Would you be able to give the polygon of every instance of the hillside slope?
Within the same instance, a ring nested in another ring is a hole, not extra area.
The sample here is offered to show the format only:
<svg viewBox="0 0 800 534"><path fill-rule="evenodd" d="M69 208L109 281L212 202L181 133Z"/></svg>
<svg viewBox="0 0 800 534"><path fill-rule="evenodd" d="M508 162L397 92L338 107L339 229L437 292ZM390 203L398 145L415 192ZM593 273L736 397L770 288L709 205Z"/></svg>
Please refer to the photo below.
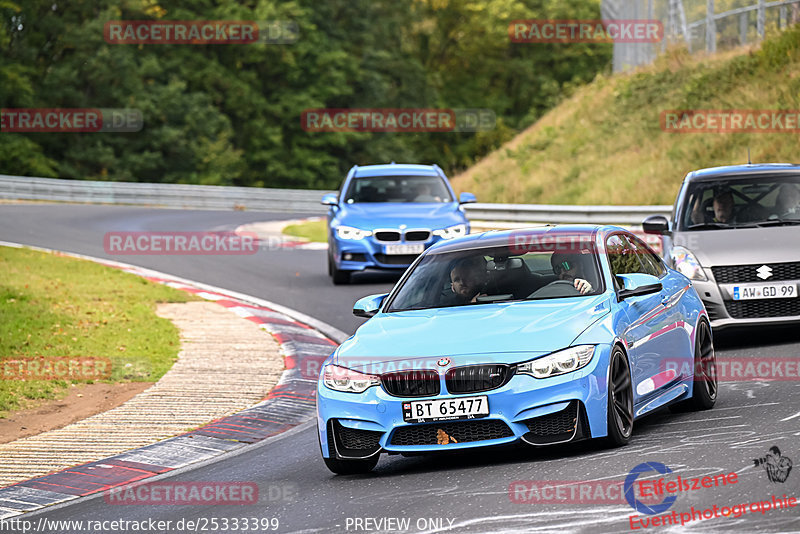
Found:
<svg viewBox="0 0 800 534"><path fill-rule="evenodd" d="M691 55L682 50L673 50L664 55L653 65L630 74L596 78L511 141L452 180L456 190L474 192L482 202L577 204L672 204L683 176L690 170L717 165L746 162L748 146L753 162L800 162L800 135L796 133L668 133L661 130L660 113L665 110L705 109L800 110L800 25L766 40L759 49L742 48L713 56Z"/></svg>

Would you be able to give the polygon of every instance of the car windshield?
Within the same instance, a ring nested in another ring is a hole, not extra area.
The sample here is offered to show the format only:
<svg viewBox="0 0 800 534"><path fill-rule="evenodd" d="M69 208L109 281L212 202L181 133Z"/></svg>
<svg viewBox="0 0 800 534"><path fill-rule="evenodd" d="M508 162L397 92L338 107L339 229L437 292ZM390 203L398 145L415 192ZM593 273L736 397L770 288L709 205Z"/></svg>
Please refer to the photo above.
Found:
<svg viewBox="0 0 800 534"><path fill-rule="evenodd" d="M698 182L689 185L683 210L679 217L680 230L690 231L744 228L785 225L800 225L800 176L777 176L772 175Z"/></svg>
<svg viewBox="0 0 800 534"><path fill-rule="evenodd" d="M388 311L397 311L494 303L498 302L576 297L600 294L603 288L594 245L585 238L578 247L566 246L561 243L537 243L534 249L524 251L513 245L454 252L429 254L420 261L403 283L390 304Z"/></svg>
<svg viewBox="0 0 800 534"><path fill-rule="evenodd" d="M437 176L377 176L373 177L356 177L351 181L345 197L346 203L368 203L391 202L440 203L452 201L449 191L441 177Z"/></svg>

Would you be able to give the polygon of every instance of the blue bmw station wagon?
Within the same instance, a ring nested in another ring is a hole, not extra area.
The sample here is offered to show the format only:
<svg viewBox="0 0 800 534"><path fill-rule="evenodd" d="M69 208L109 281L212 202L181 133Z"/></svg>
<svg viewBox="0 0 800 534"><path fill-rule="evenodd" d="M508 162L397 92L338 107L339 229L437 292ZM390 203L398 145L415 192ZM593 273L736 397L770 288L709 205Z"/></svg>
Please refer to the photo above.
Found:
<svg viewBox="0 0 800 534"><path fill-rule="evenodd" d="M436 165L392 164L354 166L349 172L339 192L326 194L321 203L328 206L328 272L335 284L348 284L352 273L369 269L404 270L428 247L439 241L467 235L471 227L462 209L463 204L477 201L471 193L463 193L457 199L442 169Z"/></svg>

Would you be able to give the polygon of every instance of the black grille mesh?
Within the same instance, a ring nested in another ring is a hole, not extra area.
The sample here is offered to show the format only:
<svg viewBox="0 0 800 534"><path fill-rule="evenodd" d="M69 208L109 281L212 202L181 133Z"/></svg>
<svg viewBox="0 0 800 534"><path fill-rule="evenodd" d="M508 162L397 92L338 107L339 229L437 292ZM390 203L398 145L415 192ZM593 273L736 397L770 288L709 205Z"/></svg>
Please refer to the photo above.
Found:
<svg viewBox="0 0 800 534"><path fill-rule="evenodd" d="M400 233L397 231L379 231L374 233L375 238L380 241L395 242L400 241Z"/></svg>
<svg viewBox="0 0 800 534"><path fill-rule="evenodd" d="M365 450L372 451L378 447L380 438L382 434L381 432L348 428L338 424L338 436L340 444L344 447L351 450Z"/></svg>
<svg viewBox="0 0 800 534"><path fill-rule="evenodd" d="M733 301L725 301L725 305L729 315L733 318L738 319L773 317L795 316L800 315L800 298L794 298L792 299L775 299L755 300Z"/></svg>
<svg viewBox="0 0 800 534"><path fill-rule="evenodd" d="M708 313L709 319L713 321L722 318L722 306L716 303L708 301L703 301L705 306Z"/></svg>
<svg viewBox="0 0 800 534"><path fill-rule="evenodd" d="M404 238L406 242L417 241L425 241L429 239L430 235L430 231L409 231L404 234Z"/></svg>
<svg viewBox="0 0 800 534"><path fill-rule="evenodd" d="M381 381L385 390L391 395L403 397L422 397L438 395L440 391L440 384L438 372L431 370L414 370L412 371L402 371L391 373L386 373L381 376Z"/></svg>
<svg viewBox="0 0 800 534"><path fill-rule="evenodd" d="M566 408L558 412L526 420L525 423L530 432L538 436L550 436L564 434L570 434L574 431L577 419L577 403L573 402Z"/></svg>
<svg viewBox="0 0 800 534"><path fill-rule="evenodd" d="M376 253L374 256L376 261L382 264L389 265L409 265L419 256L415 254L411 255L388 255L381 253Z"/></svg>
<svg viewBox="0 0 800 534"><path fill-rule="evenodd" d="M711 269L715 279L718 283L735 283L758 282L764 282L766 281L758 277L757 271L764 263L759 264L728 266L722 266L712 267ZM772 269L772 276L767 279L766 282L785 280L800 280L800 262L795 262L791 263L783 263L765 264Z"/></svg>
<svg viewBox="0 0 800 534"><path fill-rule="evenodd" d="M471 393L491 390L501 386L505 383L510 371L508 365L496 364L489 365L480 365L454 368L449 370L446 375L446 386L449 392L454 393Z"/></svg>
<svg viewBox="0 0 800 534"><path fill-rule="evenodd" d="M407 426L398 428L394 433L390 443L397 446L420 445L434 445L440 442L440 430L447 434L451 443L453 439L458 443L472 442L503 438L513 436L513 432L505 423L499 420L471 420L463 421Z"/></svg>

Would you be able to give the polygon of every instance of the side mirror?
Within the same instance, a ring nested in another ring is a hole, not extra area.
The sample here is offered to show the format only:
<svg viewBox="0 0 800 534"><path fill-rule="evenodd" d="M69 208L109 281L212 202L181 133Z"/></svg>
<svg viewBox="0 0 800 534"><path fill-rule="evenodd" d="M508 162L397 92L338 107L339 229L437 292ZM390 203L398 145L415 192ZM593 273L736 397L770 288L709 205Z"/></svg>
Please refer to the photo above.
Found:
<svg viewBox="0 0 800 534"><path fill-rule="evenodd" d="M376 315L388 294L377 294L364 297L360 299L354 304L353 313L355 316L369 318Z"/></svg>
<svg viewBox="0 0 800 534"><path fill-rule="evenodd" d="M475 203L477 200L474 194L466 192L459 194L459 204Z"/></svg>
<svg viewBox="0 0 800 534"><path fill-rule="evenodd" d="M321 204L331 206L337 206L338 202L337 193L328 193L323 196L321 200Z"/></svg>
<svg viewBox="0 0 800 534"><path fill-rule="evenodd" d="M654 215L646 218L642 224L644 232L648 234L665 235L670 235L671 233L669 229L669 222L666 217L659 215Z"/></svg>
<svg viewBox="0 0 800 534"><path fill-rule="evenodd" d="M617 293L619 302L627 298L646 295L660 292L664 288L657 277L647 274L633 273L617 275L617 279L622 287Z"/></svg>

